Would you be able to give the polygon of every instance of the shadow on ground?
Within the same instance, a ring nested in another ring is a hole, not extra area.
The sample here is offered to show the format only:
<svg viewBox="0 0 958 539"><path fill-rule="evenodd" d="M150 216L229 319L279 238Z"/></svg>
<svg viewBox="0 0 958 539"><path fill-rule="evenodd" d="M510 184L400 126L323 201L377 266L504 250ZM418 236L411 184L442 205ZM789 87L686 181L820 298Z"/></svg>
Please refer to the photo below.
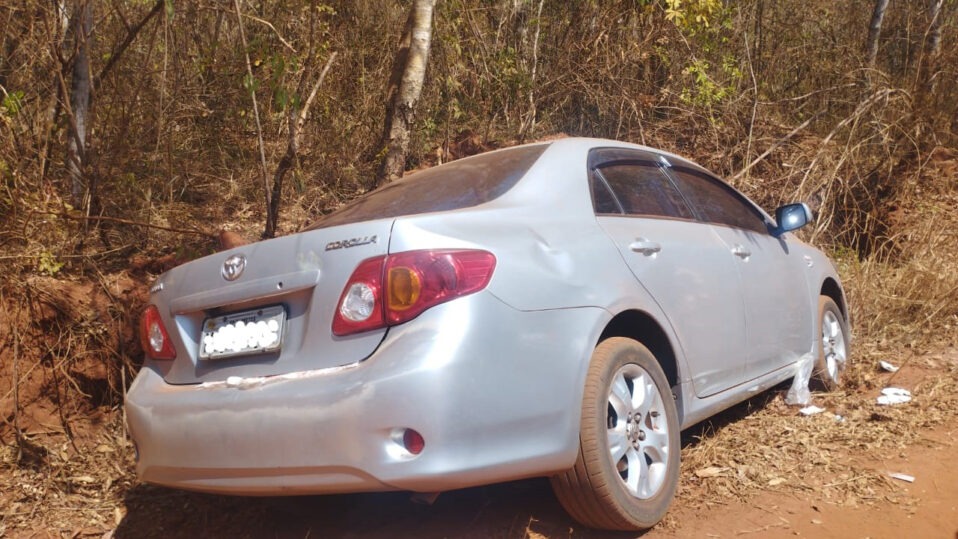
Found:
<svg viewBox="0 0 958 539"><path fill-rule="evenodd" d="M553 495L546 479L533 479L443 493L432 505L413 502L407 492L270 498L235 497L190 493L148 485L138 485L128 493L126 499L127 514L114 534L116 538L237 537L357 537L524 537L537 534L548 537L614 537L583 530L566 516Z"/></svg>
<svg viewBox="0 0 958 539"><path fill-rule="evenodd" d="M142 484L130 489L125 498L127 513L113 536L119 539L135 538L252 537L291 538L326 537L376 538L381 537L476 537L560 537L611 538L634 537L635 534L607 533L586 529L569 518L554 497L547 479L539 478L442 493L432 505L413 502L408 492L265 498L223 496L192 493ZM717 416L687 429L683 434L682 445L687 447L766 406L779 391L773 390L736 406Z"/></svg>

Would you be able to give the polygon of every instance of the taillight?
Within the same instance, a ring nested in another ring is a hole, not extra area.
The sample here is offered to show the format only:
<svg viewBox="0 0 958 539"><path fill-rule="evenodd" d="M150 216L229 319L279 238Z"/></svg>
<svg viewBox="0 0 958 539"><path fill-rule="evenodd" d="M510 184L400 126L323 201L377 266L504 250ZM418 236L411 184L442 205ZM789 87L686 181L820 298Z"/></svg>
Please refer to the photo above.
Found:
<svg viewBox="0 0 958 539"><path fill-rule="evenodd" d="M172 360L176 358L176 353L171 341L168 333L161 319L158 308L154 305L149 305L143 313L140 325L140 337L142 347L147 356L153 359L162 360Z"/></svg>
<svg viewBox="0 0 958 539"><path fill-rule="evenodd" d="M363 261L347 282L339 302L333 323L333 333L340 336L403 323L414 318L429 308L453 299L479 291L487 286L495 269L496 259L492 253L478 250L422 250L377 257Z"/></svg>
<svg viewBox="0 0 958 539"><path fill-rule="evenodd" d="M378 328L384 326L381 297L382 293L382 273L385 256L364 260L353 273L347 282L339 301L332 325L333 333L337 335L346 335Z"/></svg>

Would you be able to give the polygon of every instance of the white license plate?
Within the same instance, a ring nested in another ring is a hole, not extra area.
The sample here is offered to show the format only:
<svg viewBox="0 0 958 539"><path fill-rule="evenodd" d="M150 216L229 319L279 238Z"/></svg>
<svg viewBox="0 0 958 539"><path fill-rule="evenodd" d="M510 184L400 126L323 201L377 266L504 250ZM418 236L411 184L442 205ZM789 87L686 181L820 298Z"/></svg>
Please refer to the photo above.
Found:
<svg viewBox="0 0 958 539"><path fill-rule="evenodd" d="M206 319L203 324L203 330L200 340L200 359L218 359L244 355L268 353L278 351L281 347L283 339L286 313L282 305L277 305L253 310L219 316Z"/></svg>

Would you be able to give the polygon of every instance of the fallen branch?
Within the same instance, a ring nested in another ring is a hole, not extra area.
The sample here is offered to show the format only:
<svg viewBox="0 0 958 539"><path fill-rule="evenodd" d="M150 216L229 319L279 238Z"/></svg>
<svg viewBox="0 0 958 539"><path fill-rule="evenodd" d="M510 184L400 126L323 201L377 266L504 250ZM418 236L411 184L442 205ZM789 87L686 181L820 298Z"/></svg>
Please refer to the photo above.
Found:
<svg viewBox="0 0 958 539"><path fill-rule="evenodd" d="M34 213L44 214L77 221L100 221L161 230L175 233L197 235L213 239L217 239L217 234L194 229L185 229L165 226L119 218L103 216L73 215L61 212L39 211Z"/></svg>
<svg viewBox="0 0 958 539"><path fill-rule="evenodd" d="M778 140L764 152L733 176L731 177L730 181L735 181L750 170L750 169L770 155L774 151L783 144L789 140L806 127L813 121L821 115L820 111L795 128L784 137Z"/></svg>

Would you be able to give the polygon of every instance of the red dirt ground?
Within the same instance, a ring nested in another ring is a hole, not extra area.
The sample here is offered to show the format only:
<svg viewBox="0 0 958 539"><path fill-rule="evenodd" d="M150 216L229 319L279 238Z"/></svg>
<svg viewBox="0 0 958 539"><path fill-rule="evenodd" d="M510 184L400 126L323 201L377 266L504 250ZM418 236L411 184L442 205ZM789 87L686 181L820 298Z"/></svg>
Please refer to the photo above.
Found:
<svg viewBox="0 0 958 539"><path fill-rule="evenodd" d="M705 538L750 536L766 538L806 537L821 538L929 538L958 539L958 467L954 464L958 451L958 423L954 421L924 435L922 444L881 460L864 463L880 472L896 472L914 476L914 484L889 478L890 486L914 501L907 503L898 503L884 499L873 505L856 507L839 507L818 499L813 491L802 497L789 494L772 492L758 496L749 503L720 504L705 511L683 508L681 500L672 515L678 526L673 530L653 530L644 536L649 539L672 537L696 537Z"/></svg>
<svg viewBox="0 0 958 539"><path fill-rule="evenodd" d="M178 493L159 488L139 486L126 499L129 511L115 532L115 537L339 537L362 538L398 537L615 538L634 537L642 534L606 533L585 529L569 519L556 502L546 480L529 480L442 494L432 507L410 503L408 495L399 493L274 499L241 499ZM958 422L952 422L928 434L920 445L871 464L876 470L897 471L917 477L912 484L889 478L889 487L899 495L857 507L839 507L818 499L814 491L802 496L780 492L761 493L748 502L718 501L710 508L695 507L691 500L678 498L666 522L643 535L644 539L760 537L765 538L805 537L822 538L898 538L902 537L958 539L958 468L952 464L958 448Z"/></svg>

